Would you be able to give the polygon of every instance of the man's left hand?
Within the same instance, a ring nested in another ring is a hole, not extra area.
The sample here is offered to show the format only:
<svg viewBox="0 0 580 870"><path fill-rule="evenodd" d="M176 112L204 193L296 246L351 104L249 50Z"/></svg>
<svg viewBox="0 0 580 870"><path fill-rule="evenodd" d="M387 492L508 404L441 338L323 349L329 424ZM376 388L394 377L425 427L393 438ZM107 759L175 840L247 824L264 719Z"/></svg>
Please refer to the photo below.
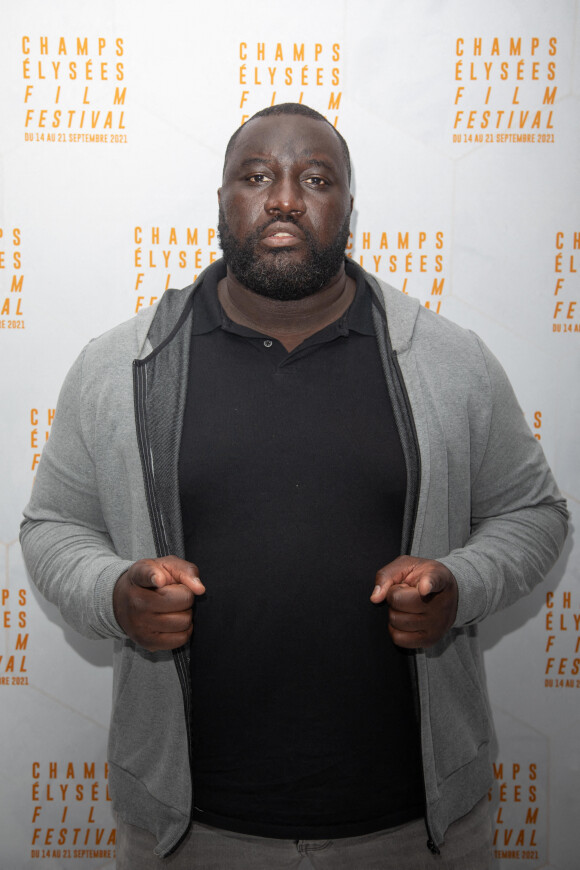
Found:
<svg viewBox="0 0 580 870"><path fill-rule="evenodd" d="M376 584L370 599L376 604L386 601L389 607L389 631L395 645L410 649L429 647L436 643L452 626L457 612L458 594L457 583L452 573L441 562L415 557L401 556L379 570L376 576Z"/></svg>

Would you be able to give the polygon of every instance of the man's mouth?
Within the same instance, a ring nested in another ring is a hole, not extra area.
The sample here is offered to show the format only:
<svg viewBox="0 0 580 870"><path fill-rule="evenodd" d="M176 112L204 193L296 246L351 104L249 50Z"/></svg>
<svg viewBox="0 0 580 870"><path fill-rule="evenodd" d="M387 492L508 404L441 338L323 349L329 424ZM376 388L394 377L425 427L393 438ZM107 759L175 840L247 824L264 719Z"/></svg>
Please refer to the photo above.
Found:
<svg viewBox="0 0 580 870"><path fill-rule="evenodd" d="M261 242L268 247L274 248L279 247L288 247L300 244L304 239L304 234L295 224L283 225L279 222L271 225L265 229L261 236Z"/></svg>

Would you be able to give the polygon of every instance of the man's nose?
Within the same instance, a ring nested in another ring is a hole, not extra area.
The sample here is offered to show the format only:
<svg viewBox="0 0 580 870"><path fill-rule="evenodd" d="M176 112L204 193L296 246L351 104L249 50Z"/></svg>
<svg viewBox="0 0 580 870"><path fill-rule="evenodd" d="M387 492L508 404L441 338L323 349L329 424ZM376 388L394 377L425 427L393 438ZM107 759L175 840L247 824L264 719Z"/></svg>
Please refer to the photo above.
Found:
<svg viewBox="0 0 580 870"><path fill-rule="evenodd" d="M299 182L286 177L274 181L268 188L268 195L265 204L265 210L269 213L296 214L302 214L306 209L301 186Z"/></svg>

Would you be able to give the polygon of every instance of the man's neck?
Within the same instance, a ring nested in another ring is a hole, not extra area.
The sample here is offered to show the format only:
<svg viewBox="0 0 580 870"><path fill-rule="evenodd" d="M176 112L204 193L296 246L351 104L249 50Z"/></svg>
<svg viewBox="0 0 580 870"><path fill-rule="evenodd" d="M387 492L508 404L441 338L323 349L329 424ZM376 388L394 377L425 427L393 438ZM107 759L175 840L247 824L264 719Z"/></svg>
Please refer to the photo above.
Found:
<svg viewBox="0 0 580 870"><path fill-rule="evenodd" d="M341 317L353 301L356 289L355 281L342 269L328 286L317 292L300 300L282 301L259 295L242 285L230 272L218 283L218 298L227 316L234 322L270 336L280 341L287 350L291 351L307 338Z"/></svg>

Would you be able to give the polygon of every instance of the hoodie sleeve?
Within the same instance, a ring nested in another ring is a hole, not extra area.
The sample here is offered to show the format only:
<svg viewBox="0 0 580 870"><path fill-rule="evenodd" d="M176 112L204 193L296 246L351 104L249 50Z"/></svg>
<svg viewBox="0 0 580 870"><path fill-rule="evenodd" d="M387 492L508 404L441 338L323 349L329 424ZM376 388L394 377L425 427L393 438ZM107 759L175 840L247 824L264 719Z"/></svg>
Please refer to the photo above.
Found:
<svg viewBox="0 0 580 870"><path fill-rule="evenodd" d="M94 465L83 429L81 406L82 378L86 347L67 375L60 394L50 436L41 457L30 501L25 509L20 536L24 559L31 577L41 594L58 607L67 623L88 638L125 637L113 613L112 594L117 579L133 562L117 557L102 514Z"/></svg>
<svg viewBox="0 0 580 870"><path fill-rule="evenodd" d="M459 602L455 626L461 626L480 621L490 614L511 604L527 593L546 576L560 554L566 537L568 514L565 501L559 491L539 443L530 431L505 372L486 346L478 339L487 372L490 394L487 436L480 463L471 485L471 533L464 546L439 559L455 575L459 589Z"/></svg>

